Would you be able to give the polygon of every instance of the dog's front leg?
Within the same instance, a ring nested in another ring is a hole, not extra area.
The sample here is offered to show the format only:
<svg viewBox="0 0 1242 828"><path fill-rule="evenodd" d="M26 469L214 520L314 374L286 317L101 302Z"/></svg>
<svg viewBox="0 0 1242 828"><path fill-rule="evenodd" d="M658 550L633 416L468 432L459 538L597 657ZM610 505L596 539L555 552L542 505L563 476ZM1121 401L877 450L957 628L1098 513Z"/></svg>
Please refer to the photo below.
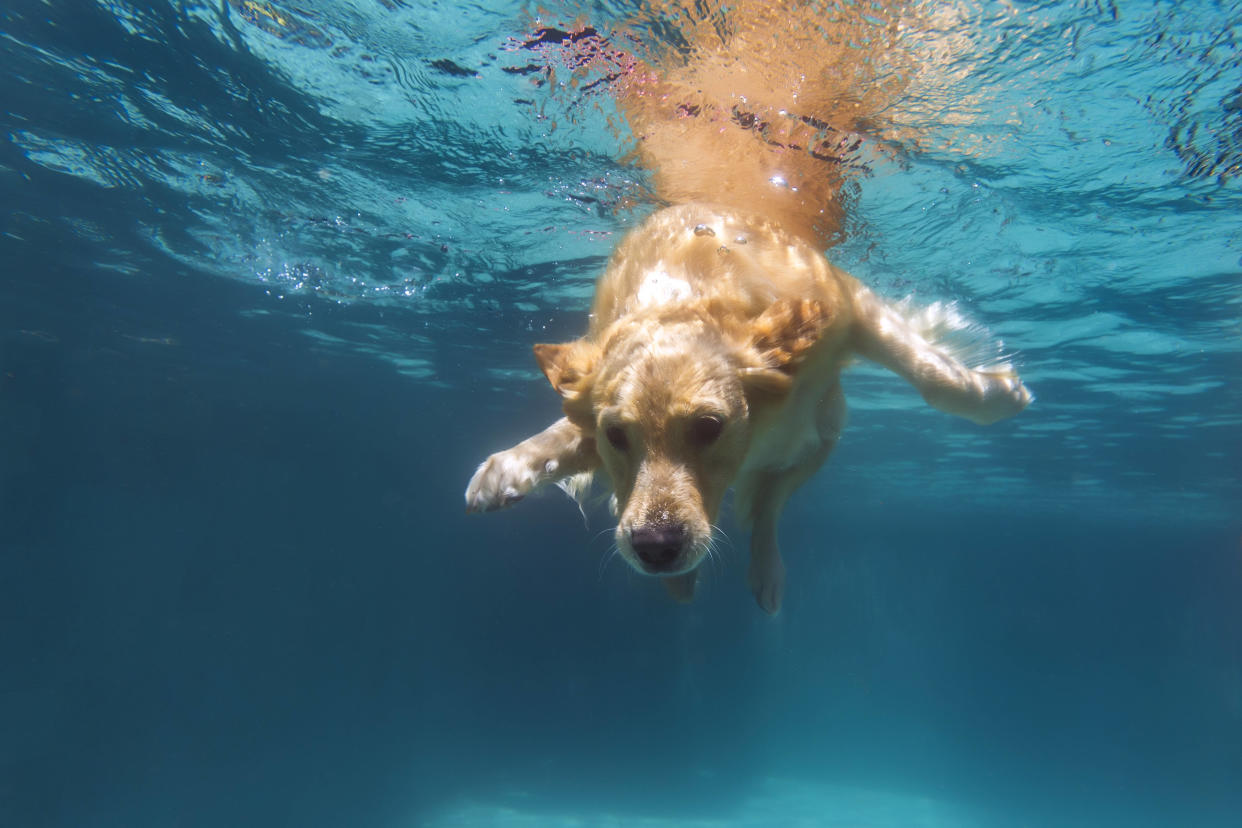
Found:
<svg viewBox="0 0 1242 828"><path fill-rule="evenodd" d="M593 438L586 436L566 418L562 418L546 429L509 449L492 455L480 465L469 484L465 494L467 512L493 511L515 503L540 486L595 469L599 462Z"/></svg>
<svg viewBox="0 0 1242 828"><path fill-rule="evenodd" d="M748 584L759 606L768 614L776 614L781 607L785 586L786 572L777 541L777 525L787 499L824 464L833 450L846 421L846 405L840 386L834 381L823 393L815 411L814 431L806 434L799 444L796 462L784 468L752 471L735 486L735 506L740 520L751 527L751 558L748 573Z"/></svg>
<svg viewBox="0 0 1242 828"><path fill-rule="evenodd" d="M861 354L885 366L910 382L930 405L938 409L984 425L1016 415L1032 400L1032 396L1015 372L1006 365L990 369L972 369L955 357L951 350L927 339L898 311L864 288L860 288L857 301L858 319L855 344Z"/></svg>
<svg viewBox="0 0 1242 828"><path fill-rule="evenodd" d="M761 609L771 615L778 613L782 603L786 577L786 571L777 543L777 523L779 516L779 508L759 514L752 529L751 542L751 557L748 573L748 585Z"/></svg>

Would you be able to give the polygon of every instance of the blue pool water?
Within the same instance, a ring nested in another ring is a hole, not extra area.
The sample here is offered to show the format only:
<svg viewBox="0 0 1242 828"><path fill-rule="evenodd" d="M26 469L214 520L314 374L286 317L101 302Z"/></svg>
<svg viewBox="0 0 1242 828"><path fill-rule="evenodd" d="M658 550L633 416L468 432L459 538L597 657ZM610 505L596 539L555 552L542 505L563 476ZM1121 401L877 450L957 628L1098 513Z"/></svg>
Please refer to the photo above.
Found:
<svg viewBox="0 0 1242 828"><path fill-rule="evenodd" d="M502 515L464 516L461 493L477 461L554 418L558 403L534 368L529 346L579 334L595 276L621 234L654 208L644 172L628 163L605 94L535 85L519 42L540 24L587 21L606 32L638 17L648 37L675 40L677 21L636 2L553 3L338 0L146 3L11 0L0 16L0 826L1224 826L1242 824L1242 22L1242 5L1211 2L932 3L906 42L924 61L881 135L863 142L846 235L830 256L888 297L952 301L1007 342L1038 400L1023 416L985 429L931 411L897 378L861 364L846 379L852 420L832 463L792 501L781 530L791 580L782 614L764 617L745 590L745 534L732 528L692 607L677 606L608 555L607 519L552 493Z"/></svg>

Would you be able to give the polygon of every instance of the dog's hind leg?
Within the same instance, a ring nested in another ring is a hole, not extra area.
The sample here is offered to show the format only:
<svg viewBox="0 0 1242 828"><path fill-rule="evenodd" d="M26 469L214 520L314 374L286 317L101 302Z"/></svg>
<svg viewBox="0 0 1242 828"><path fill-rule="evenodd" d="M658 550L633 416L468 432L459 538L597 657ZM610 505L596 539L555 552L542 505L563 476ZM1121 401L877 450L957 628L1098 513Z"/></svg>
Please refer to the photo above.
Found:
<svg viewBox="0 0 1242 828"><path fill-rule="evenodd" d="M855 348L862 355L890 369L911 383L929 404L938 409L985 425L1017 414L1032 400L1032 396L1009 365L973 369L954 356L951 347L931 340L898 310L860 286L856 304Z"/></svg>
<svg viewBox="0 0 1242 828"><path fill-rule="evenodd" d="M779 517L789 496L812 476L824 464L835 445L846 420L846 406L840 386L834 384L819 403L815 425L818 437L818 445L807 451L795 465L778 470L761 470L756 472L743 489L739 488L738 499L745 512L741 518L751 521L751 558L748 574L748 584L760 607L770 614L776 614L782 605L785 580L785 569L778 546L777 532Z"/></svg>
<svg viewBox="0 0 1242 828"><path fill-rule="evenodd" d="M593 438L586 436L566 418L561 418L545 430L504 451L492 455L479 466L468 485L465 495L467 512L493 511L515 503L540 486L594 470L599 462Z"/></svg>

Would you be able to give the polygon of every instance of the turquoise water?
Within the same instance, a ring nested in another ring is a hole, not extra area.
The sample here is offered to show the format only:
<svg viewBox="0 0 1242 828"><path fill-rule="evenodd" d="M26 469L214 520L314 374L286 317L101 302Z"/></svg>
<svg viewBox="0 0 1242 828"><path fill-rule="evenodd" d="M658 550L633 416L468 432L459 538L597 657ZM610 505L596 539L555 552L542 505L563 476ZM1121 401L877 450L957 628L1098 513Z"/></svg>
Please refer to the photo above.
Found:
<svg viewBox="0 0 1242 828"><path fill-rule="evenodd" d="M537 25L585 19L604 32L637 15L651 39L676 37L640 3L458 4L388 0L143 4L17 1L0 14L0 826L433 825L857 826L1234 825L1242 807L1242 389L1242 6L1219 3L938 3L907 45L926 60L878 135L864 137L845 235L830 257L888 297L952 302L1006 343L1038 401L1018 418L984 429L933 412L891 374L861 363L846 378L851 421L833 461L790 503L781 530L791 583L777 619L759 613L745 588L745 534L723 521L730 539L689 609L607 559L609 520L553 493L505 514L465 517L460 496L475 463L550 421L558 404L535 369L529 346L580 334L594 279L620 236L656 207L603 93L535 85L520 44Z"/></svg>

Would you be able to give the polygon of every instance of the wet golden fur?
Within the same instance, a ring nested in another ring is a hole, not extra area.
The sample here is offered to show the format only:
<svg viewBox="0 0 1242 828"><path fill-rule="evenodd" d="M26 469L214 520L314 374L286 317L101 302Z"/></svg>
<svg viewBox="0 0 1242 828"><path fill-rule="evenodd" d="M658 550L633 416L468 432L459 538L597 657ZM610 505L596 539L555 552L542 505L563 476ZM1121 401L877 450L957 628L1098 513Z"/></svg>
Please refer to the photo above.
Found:
<svg viewBox="0 0 1242 828"><path fill-rule="evenodd" d="M838 192L850 173L849 154L904 88L909 72L909 58L895 44L903 28L918 24L903 3L758 2L727 4L656 3L651 13L676 21L678 31L691 46L683 50L665 49L646 56L614 82L615 97L632 133L638 160L650 171L658 197L670 204L710 203L758 212L790 232L826 247L834 241L845 213Z"/></svg>
<svg viewBox="0 0 1242 828"><path fill-rule="evenodd" d="M932 406L984 424L1018 413L1031 397L1007 366L972 370L821 254L838 229L842 160L812 149L843 139L884 90L853 97L843 92L877 65L841 78L858 56L842 46L827 46L805 4L783 4L784 16L767 4L740 4L729 11L730 33L705 33L687 58L660 72L637 59L615 90L661 195L674 204L656 213L620 242L599 282L587 334L573 343L534 346L540 367L563 400L564 418L517 446L487 458L465 492L468 510L487 511L508 506L539 486L602 471L615 489L618 551L635 570L663 578L671 594L685 601L693 595L697 568L708 553L724 495L733 487L737 518L752 531L749 585L762 609L775 613L781 604L786 573L777 547L776 524L785 501L826 460L844 423L845 408L838 380L844 364L856 354L877 361L912 383ZM869 50L885 48L891 31L882 25ZM804 45L779 54L780 43L797 39Z"/></svg>

